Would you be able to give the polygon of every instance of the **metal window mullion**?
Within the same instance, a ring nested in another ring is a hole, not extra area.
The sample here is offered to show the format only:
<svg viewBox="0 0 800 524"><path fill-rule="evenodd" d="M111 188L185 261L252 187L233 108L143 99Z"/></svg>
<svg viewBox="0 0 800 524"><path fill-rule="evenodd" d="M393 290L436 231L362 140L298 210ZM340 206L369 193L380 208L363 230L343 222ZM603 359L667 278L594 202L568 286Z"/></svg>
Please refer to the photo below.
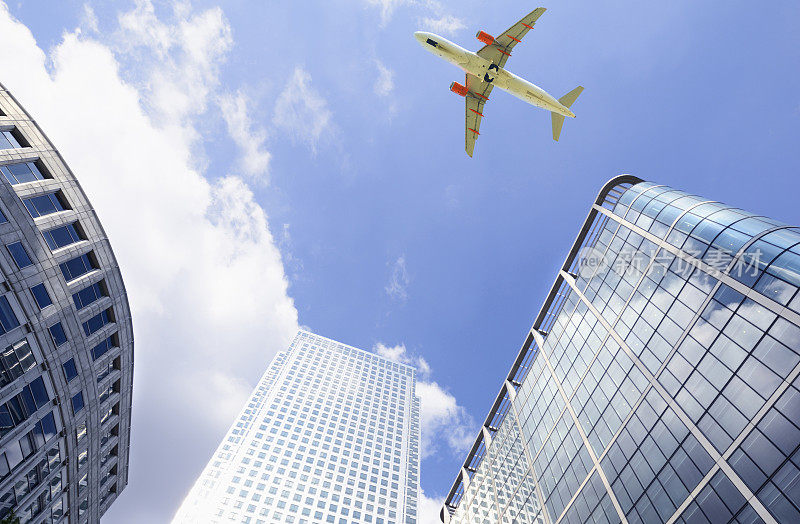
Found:
<svg viewBox="0 0 800 524"><path fill-rule="evenodd" d="M724 271L725 274L730 274L730 272L735 266L737 262L739 262L740 258L756 241L760 240L765 236L776 231L784 229L797 229L791 226L778 226L765 230L754 236L741 247L738 252L734 254L731 261ZM783 250L775 259L779 258L781 254L790 249L792 246L788 248L782 248Z"/></svg>
<svg viewBox="0 0 800 524"><path fill-rule="evenodd" d="M727 461L728 459L739 446L749 435L761 420L774 406L786 390L790 387L792 383L800 374L800 361L792 370L758 412L747 424L744 428L721 456L721 460ZM720 468L720 464L715 464L715 466L702 480L695 489L691 492L669 520L667 524L674 522L711 479L716 471Z"/></svg>
<svg viewBox="0 0 800 524"><path fill-rule="evenodd" d="M765 307L775 314L784 318L797 325L800 325L800 314L796 313L768 297L753 289L743 284L737 280L700 260L686 253L682 250L665 242L661 242L661 246L664 249L692 264L710 276L720 281L741 294ZM660 242L656 236L630 223L630 225L634 231L654 242ZM608 212L603 208L599 208L599 212ZM577 285L572 287L577 290Z"/></svg>
<svg viewBox="0 0 800 524"><path fill-rule="evenodd" d="M703 303L685 328L678 340L666 356L658 369L653 375L657 377L663 371L674 354L688 335L691 328L701 316L707 306L721 285L721 281L717 281L713 289L707 295ZM647 393L653 384L647 386L624 420L617 431L610 440L600 457L600 461L606 455L611 446L616 440L633 414L644 399ZM658 250L662 248L662 244L665 240L655 243L657 247L647 267L639 279L631 295L620 313L615 318L612 326L616 326L625 310L630 303L634 294L656 261L656 257ZM666 238L680 219L693 208L697 206L716 202L710 201L705 201L692 206L676 218L665 237ZM624 219L618 218L619 227L626 227L639 235L638 226Z"/></svg>
<svg viewBox="0 0 800 524"><path fill-rule="evenodd" d="M558 421L563 415L567 408L566 404L559 412L558 417L555 418L555 422L544 438L542 446L536 452L532 460L536 460L544 449L544 445L555 430ZM603 347L601 344L601 349L597 352L589 365L577 384L579 386L587 373L591 365L596 359ZM575 390L569 397L570 402L577 392L577 385ZM604 342L607 340L608 334L603 341ZM558 384L558 379L553 380ZM543 367L543 372L547 367L548 366ZM536 336L540 336L537 332Z"/></svg>
<svg viewBox="0 0 800 524"><path fill-rule="evenodd" d="M705 450L720 467L739 490L745 499L749 501L762 519L768 524L777 524L777 522L763 505L754 495L738 475L727 462L723 460L720 454L679 405L675 400L655 378L649 370L638 358L619 335L611 327L588 300L578 291L574 281L566 272L562 272L567 283L576 291L587 306L607 327L621 347L650 382L653 388L657 390L664 400L673 410Z"/></svg>
<svg viewBox="0 0 800 524"><path fill-rule="evenodd" d="M542 446L538 450L533 457L532 462L537 459L544 447L544 445L550 437L557 425L558 420L562 417L566 407L566 406L559 411L558 417L556 417L553 425L544 438ZM539 350L537 353L542 351L544 344L544 339L539 332L534 329L531 329L530 333L534 338L534 343L538 346ZM542 372L536 377L540 377L549 369L548 366L549 362L546 358L546 365L542 367ZM557 335L556 343L564 335L563 331ZM555 383L560 387L560 383L553 373L552 375ZM523 397L523 401L530 398L530 394ZM577 303L571 315L577 310Z"/></svg>
<svg viewBox="0 0 800 524"><path fill-rule="evenodd" d="M587 374L588 374L592 364L596 361L600 353L604 348L609 335L607 335L603 340L599 347L600 348L594 355L583 374L580 377L576 385L575 389L568 398L569 402L576 396L579 387ZM548 432L547 436L544 440L545 443L554 430L557 424L554 424L553 428ZM559 418L561 417L566 409L566 405L559 413ZM543 445L536 454L537 459L544 447L545 446Z"/></svg>
<svg viewBox="0 0 800 524"><path fill-rule="evenodd" d="M590 470L584 479L574 493L556 520L555 524L559 524L562 520L570 508L592 476L597 469L597 464L590 469Z"/></svg>
<svg viewBox="0 0 800 524"><path fill-rule="evenodd" d="M537 332L533 332L536 340L540 347L540 351L546 365L569 412L574 424L580 435L584 445L597 470L622 523L627 524L627 519L616 497L604 472L601 467L584 431L560 383L550 362L546 351L544 350L542 337ZM561 272L569 277L568 284L573 290L578 292L578 296L583 300L586 300L574 285L574 280L564 271ZM593 314L597 315L596 311L592 310Z"/></svg>
<svg viewBox="0 0 800 524"><path fill-rule="evenodd" d="M533 461L530 454L520 420L518 415L516 406L513 401L511 409L516 423L518 433L520 438L520 442L523 448L523 454L527 461L529 474L533 482L537 498L539 502L539 509L544 518L546 524L551 524L552 521L544 503L543 494L533 467ZM521 484L517 489L517 491L521 488ZM542 350L540 346L538 350Z"/></svg>
<svg viewBox="0 0 800 524"><path fill-rule="evenodd" d="M719 281L708 295L701 308L696 313L683 332L681 336L664 359L658 370L654 373L654 377L659 376L661 372L665 369L671 358L680 346L690 330L690 329L701 315L703 311L720 285ZM610 440L600 457L601 460L607 453L611 446L616 440L633 414L644 399L647 393L652 387L652 383L646 387L633 407L621 424L620 427ZM618 316L615 322L619 321L620 316Z"/></svg>
<svg viewBox="0 0 800 524"><path fill-rule="evenodd" d="M628 414L623 421L620 427L609 442L599 457L599 461L604 457L610 447L618 437L625 425L644 398L651 386L649 384L640 395L638 400L632 407ZM611 337L611 333L609 330L606 336L600 345L600 349L596 352L578 381L575 390L570 396L570 402L577 393L578 386L580 386L604 347L609 337ZM638 289L656 259L655 255L661 247L656 243L657 246L649 260L647 267L642 273L634 287L633 285L634 292ZM631 226L636 227L624 219L615 217L617 224L617 229L615 232L615 237L619 233L619 229L623 227L627 227L633 232L635 232ZM626 302L621 312L615 316L613 326L619 321L626 307L629 305L633 296L633 292ZM610 249L610 244L604 254L605 255ZM596 271L591 278L597 276ZM671 354L664 360L666 362ZM675 347L672 348L674 353Z"/></svg>
<svg viewBox="0 0 800 524"><path fill-rule="evenodd" d="M781 384L776 392L777 396L773 395L752 420L746 426L731 446L721 456L721 460L726 461L735 449L747 436L753 428L790 384L800 371L800 364L790 373L792 379ZM702 305L695 314L654 375L657 377L666 367L670 360L687 336L691 328L695 324L722 284L722 280L717 280L716 284L708 294ZM668 524L673 523L720 469L720 462L715 462L711 469L684 501L669 520ZM742 247L725 270L726 275L734 265L739 256L754 243L765 235L786 227L776 227L764 231L755 236ZM623 429L635 410L645 397L651 385L645 391L613 437L604 451L601 455L600 460L604 457ZM679 216L675 220L667 233L658 245L660 250L666 242L666 238L681 218L692 209L697 206L715 202L707 201L692 206ZM629 227L632 231L637 232L638 226L622 218L619 222L620 226ZM654 262L654 256L636 287L640 284ZM621 313L615 320L614 325L621 319ZM691 257L696 264L700 259ZM631 301L627 300L626 306Z"/></svg>
<svg viewBox="0 0 800 524"><path fill-rule="evenodd" d="M534 337L534 343L538 346L539 350L534 358L530 363L529 366L532 366L538 356L539 351L543 349L544 340L536 329L531 328L529 334ZM554 344L559 342L564 334L564 330L556 335L554 333ZM541 371L536 375L536 379L540 378L545 372L546 366L543 366ZM531 397L531 392L529 391L525 395L520 397L524 401ZM577 303L571 312L569 312L570 317L572 316L577 308ZM563 409L559 413L559 417L563 413ZM548 434L548 436L552 432L552 428ZM563 303L561 309L563 312ZM526 382L528 379L526 377ZM565 298L566 301L566 295ZM516 395L516 389L515 392Z"/></svg>
<svg viewBox="0 0 800 524"><path fill-rule="evenodd" d="M498 491L495 480L494 475L489 475L487 471L484 477L484 481L490 492L493 496L493 500L496 511L496 515L498 522L501 517L502 513L500 509L498 498ZM480 485L476 490L476 492L481 489ZM474 475L477 475L477 469L476 472Z"/></svg>
<svg viewBox="0 0 800 524"><path fill-rule="evenodd" d="M604 260L611 249L611 244L618 235L622 225L618 222L616 222L616 228L613 233L611 240L608 244L603 252L603 258ZM598 272L601 268L601 266L598 266L590 277L586 279L587 287L590 283L592 279L598 276ZM606 224L612 221L607 218ZM602 230L605 230L606 225L604 225ZM600 234L598 234L599 239Z"/></svg>
<svg viewBox="0 0 800 524"><path fill-rule="evenodd" d="M644 195L650 191L662 187L668 187L668 189L673 189L663 184L658 185L654 185L637 194L627 207L625 209L625 216L621 216L620 218L625 219L629 211L632 210L634 203L640 199ZM650 197L651 201L659 195L655 195ZM640 212L639 210L639 215L641 215L644 209L644 206ZM595 203L594 206L598 206Z"/></svg>

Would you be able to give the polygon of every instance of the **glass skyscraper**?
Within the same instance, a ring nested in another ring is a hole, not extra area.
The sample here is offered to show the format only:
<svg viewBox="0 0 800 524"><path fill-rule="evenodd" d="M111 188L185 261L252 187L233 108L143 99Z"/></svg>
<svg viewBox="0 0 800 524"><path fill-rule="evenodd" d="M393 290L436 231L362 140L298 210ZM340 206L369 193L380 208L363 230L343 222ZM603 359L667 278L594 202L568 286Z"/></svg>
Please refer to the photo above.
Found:
<svg viewBox="0 0 800 524"><path fill-rule="evenodd" d="M301 330L286 351L276 356L179 509L173 523L205 523L238 522L252 524L273 523L336 523L413 524L417 522L419 475L419 400L415 394L415 370L411 367Z"/></svg>
<svg viewBox="0 0 800 524"><path fill-rule="evenodd" d="M600 192L508 374L476 440L445 501L440 517L450 523L561 522L800 522L800 252L800 229L628 175L611 180Z"/></svg>
<svg viewBox="0 0 800 524"><path fill-rule="evenodd" d="M133 364L133 333L126 291L108 237L73 174L43 132L10 94L0 85L0 519L13 513L23 522L45 522L96 523L127 484L129 452Z"/></svg>

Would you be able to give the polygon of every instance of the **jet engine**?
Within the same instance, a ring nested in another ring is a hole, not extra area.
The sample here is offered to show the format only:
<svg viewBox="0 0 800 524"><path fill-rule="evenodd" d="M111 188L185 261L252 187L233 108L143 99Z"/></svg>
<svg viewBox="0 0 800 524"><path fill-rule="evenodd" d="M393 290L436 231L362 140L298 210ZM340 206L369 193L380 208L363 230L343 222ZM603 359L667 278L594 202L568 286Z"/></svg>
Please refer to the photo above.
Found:
<svg viewBox="0 0 800 524"><path fill-rule="evenodd" d="M463 97L467 95L468 91L467 87L457 82L452 82L450 86L450 90L455 93Z"/></svg>
<svg viewBox="0 0 800 524"><path fill-rule="evenodd" d="M479 31L476 35L476 38L480 41L488 45L490 45L494 43L494 37L487 33L483 31Z"/></svg>

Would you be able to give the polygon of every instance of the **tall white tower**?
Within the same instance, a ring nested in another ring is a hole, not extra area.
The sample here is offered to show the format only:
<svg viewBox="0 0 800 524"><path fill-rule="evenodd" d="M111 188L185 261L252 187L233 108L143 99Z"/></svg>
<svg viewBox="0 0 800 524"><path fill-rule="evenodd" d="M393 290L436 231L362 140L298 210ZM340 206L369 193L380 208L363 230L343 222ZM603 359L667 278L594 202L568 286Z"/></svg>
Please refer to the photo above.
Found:
<svg viewBox="0 0 800 524"><path fill-rule="evenodd" d="M307 523L316 522L335 523L416 524L419 478L419 400L415 394L415 372L413 368L308 332L300 331L286 351L276 356L173 519L175 523L220 522L264 523L268 522Z"/></svg>

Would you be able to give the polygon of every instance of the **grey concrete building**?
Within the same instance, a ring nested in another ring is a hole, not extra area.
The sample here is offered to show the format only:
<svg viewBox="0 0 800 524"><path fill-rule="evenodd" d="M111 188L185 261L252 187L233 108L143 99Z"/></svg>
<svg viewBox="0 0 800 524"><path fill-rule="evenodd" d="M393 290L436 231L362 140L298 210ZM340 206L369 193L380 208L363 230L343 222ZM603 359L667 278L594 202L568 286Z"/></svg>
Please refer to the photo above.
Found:
<svg viewBox="0 0 800 524"><path fill-rule="evenodd" d="M6 89L0 85L0 203L0 517L13 511L24 522L97 522L127 483L133 368L133 333L126 291L106 234L74 175L46 136Z"/></svg>
<svg viewBox="0 0 800 524"><path fill-rule="evenodd" d="M800 228L630 176L620 176L603 187L517 355L439 514L448 523L706 522L800 522Z"/></svg>

